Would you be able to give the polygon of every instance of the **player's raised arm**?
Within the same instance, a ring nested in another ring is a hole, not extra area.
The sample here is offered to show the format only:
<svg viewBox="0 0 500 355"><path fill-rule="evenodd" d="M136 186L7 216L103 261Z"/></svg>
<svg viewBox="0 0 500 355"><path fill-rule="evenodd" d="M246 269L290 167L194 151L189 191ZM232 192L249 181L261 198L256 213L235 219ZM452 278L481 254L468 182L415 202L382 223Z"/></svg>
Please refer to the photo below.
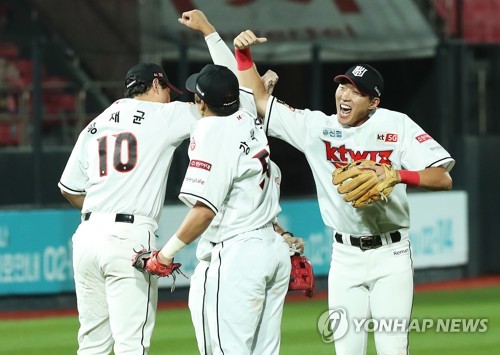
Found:
<svg viewBox="0 0 500 355"><path fill-rule="evenodd" d="M237 73L236 62L232 52L216 31L215 27L212 25L202 11L195 9L190 11L184 12L178 20L180 23L191 29L201 32L204 36L212 59L214 64L223 65L230 69L236 76Z"/></svg>
<svg viewBox="0 0 500 355"><path fill-rule="evenodd" d="M195 9L190 11L184 12L178 20L182 24L191 29L199 31L205 36L207 36L217 31L216 30L215 27L210 23L202 11Z"/></svg>
<svg viewBox="0 0 500 355"><path fill-rule="evenodd" d="M276 72L269 70L268 69L264 75L260 77L260 79L264 86L266 92L270 95L271 95L279 79L279 77Z"/></svg>
<svg viewBox="0 0 500 355"><path fill-rule="evenodd" d="M251 56L250 46L261 43L267 42L267 38L261 37L257 37L251 30L247 30L240 33L234 40L235 54L238 70L238 78L241 86L247 87L253 90L256 105L259 116L263 116L265 113L267 102L269 96L259 75L256 69Z"/></svg>

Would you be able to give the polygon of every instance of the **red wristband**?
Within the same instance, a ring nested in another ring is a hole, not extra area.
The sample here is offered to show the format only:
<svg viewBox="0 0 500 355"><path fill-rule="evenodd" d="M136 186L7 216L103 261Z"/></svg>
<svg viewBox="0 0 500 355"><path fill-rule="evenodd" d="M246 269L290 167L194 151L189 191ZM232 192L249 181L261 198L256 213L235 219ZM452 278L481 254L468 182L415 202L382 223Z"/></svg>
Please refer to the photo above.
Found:
<svg viewBox="0 0 500 355"><path fill-rule="evenodd" d="M246 48L241 50L236 48L235 52L235 56L237 64L238 70L243 71L248 69L252 67L253 66L253 62L250 50L249 48Z"/></svg>
<svg viewBox="0 0 500 355"><path fill-rule="evenodd" d="M400 180L401 178L401 183L404 183L410 186L419 186L420 182L420 176L418 172L414 171L403 170L399 170Z"/></svg>

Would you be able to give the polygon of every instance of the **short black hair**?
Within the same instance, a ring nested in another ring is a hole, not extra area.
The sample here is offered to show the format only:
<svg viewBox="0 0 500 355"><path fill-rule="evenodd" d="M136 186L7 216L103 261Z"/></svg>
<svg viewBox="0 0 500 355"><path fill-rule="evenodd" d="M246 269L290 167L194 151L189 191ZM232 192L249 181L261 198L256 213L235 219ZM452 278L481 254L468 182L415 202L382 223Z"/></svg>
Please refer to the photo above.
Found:
<svg viewBox="0 0 500 355"><path fill-rule="evenodd" d="M238 98L237 102L234 103L228 106L224 106L220 107L213 106L205 102L205 103L210 110L211 111L217 116L226 117L224 116L229 116L233 114L239 110L239 103L240 105L239 98Z"/></svg>
<svg viewBox="0 0 500 355"><path fill-rule="evenodd" d="M142 82L138 82L133 86L130 87L125 89L124 96L126 98L133 98L136 96L144 94L149 91L153 84L154 80L152 80L147 83ZM170 86L163 80L158 79L159 84L161 85L163 89L165 89ZM135 80L134 78L131 78L127 79L126 83L127 85L130 80L130 82Z"/></svg>

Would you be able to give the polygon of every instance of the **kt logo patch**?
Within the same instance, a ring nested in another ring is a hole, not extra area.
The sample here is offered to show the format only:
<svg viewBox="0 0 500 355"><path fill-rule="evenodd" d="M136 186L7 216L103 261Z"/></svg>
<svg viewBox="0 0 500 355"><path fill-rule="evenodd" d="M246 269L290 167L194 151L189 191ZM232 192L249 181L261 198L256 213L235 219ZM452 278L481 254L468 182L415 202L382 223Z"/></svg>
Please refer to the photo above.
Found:
<svg viewBox="0 0 500 355"><path fill-rule="evenodd" d="M325 343L330 343L343 337L347 333L348 327L347 311L343 308L337 308L335 309L330 309L326 312L322 313L318 320L317 326L322 338Z"/></svg>
<svg viewBox="0 0 500 355"><path fill-rule="evenodd" d="M398 134L394 133L378 133L377 136L377 141L385 142L390 143L394 143L398 142Z"/></svg>

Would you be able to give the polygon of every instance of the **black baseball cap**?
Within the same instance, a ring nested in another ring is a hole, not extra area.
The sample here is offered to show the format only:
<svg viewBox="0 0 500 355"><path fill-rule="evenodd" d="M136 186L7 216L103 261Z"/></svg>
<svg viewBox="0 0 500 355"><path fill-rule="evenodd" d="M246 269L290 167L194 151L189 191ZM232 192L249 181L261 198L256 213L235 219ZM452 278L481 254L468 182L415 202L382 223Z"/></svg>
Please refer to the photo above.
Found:
<svg viewBox="0 0 500 355"><path fill-rule="evenodd" d="M186 88L191 92L195 93L204 101L208 104L215 107L225 107L237 103L239 98L239 84L236 75L230 70L224 66L212 64L208 64L198 73L191 75L186 81Z"/></svg>
<svg viewBox="0 0 500 355"><path fill-rule="evenodd" d="M338 75L334 77L334 81L338 83L342 83L346 80L356 87L360 92L366 95L377 97L381 96L384 87L384 83L383 79L381 75L376 69L369 65L365 64L358 64L351 67L346 73L342 75Z"/></svg>
<svg viewBox="0 0 500 355"><path fill-rule="evenodd" d="M162 67L156 64L152 63L140 63L129 69L126 76L125 85L127 89L132 87L140 83L147 84L151 82L156 78L161 82L165 83L171 90L171 98L177 97L177 96L182 94L183 92L170 83L166 74Z"/></svg>

